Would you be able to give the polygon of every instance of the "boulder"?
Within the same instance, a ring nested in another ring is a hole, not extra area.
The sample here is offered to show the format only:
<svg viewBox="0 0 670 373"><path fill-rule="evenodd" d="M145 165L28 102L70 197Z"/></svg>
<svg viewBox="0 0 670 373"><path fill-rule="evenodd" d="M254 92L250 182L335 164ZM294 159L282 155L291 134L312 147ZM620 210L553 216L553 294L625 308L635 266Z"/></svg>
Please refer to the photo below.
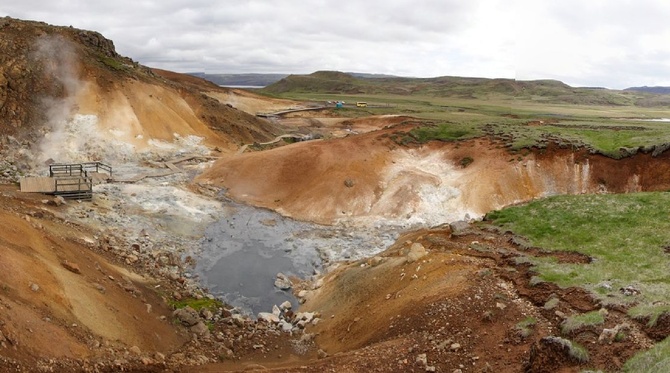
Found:
<svg viewBox="0 0 670 373"><path fill-rule="evenodd" d="M200 318L197 311L187 305L186 307L173 311L173 316L179 320L184 326L190 327L195 325L200 322Z"/></svg>
<svg viewBox="0 0 670 373"><path fill-rule="evenodd" d="M276 279L274 283L274 286L282 290L286 290L291 289L292 285L292 283L288 277L282 273L278 273L276 277Z"/></svg>
<svg viewBox="0 0 670 373"><path fill-rule="evenodd" d="M258 315L258 320L264 321L270 323L279 323L280 320L278 316L272 313L264 312L260 312Z"/></svg>
<svg viewBox="0 0 670 373"><path fill-rule="evenodd" d="M410 248L409 252L407 255L407 263L412 263L417 261L428 254L427 251L423 245L419 243L413 243Z"/></svg>

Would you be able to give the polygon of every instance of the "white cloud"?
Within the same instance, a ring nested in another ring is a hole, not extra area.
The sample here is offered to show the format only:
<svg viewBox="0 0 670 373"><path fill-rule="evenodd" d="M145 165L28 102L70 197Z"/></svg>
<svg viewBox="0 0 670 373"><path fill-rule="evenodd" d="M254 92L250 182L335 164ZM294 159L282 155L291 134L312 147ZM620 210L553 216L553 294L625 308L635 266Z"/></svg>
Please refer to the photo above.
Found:
<svg viewBox="0 0 670 373"><path fill-rule="evenodd" d="M245 72L307 73L324 69L384 73L423 77L449 75L530 79L553 78L575 85L600 85L617 88L633 85L670 84L670 23L670 2L663 0L506 0L372 0L364 1L286 0L282 1L246 0L118 0L113 2L24 0L3 5L0 14L98 31L115 42L118 52L147 65L183 72L200 71L228 73Z"/></svg>

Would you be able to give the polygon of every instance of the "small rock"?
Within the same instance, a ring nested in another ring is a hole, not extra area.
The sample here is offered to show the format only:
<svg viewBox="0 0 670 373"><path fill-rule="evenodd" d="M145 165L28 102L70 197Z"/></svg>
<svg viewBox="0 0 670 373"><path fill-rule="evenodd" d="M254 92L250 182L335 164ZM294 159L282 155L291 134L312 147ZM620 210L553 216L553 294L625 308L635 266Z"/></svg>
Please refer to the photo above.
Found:
<svg viewBox="0 0 670 373"><path fill-rule="evenodd" d="M137 346L133 346L128 350L132 353L136 355L140 355L141 353L141 351L139 347Z"/></svg>
<svg viewBox="0 0 670 373"><path fill-rule="evenodd" d="M76 274L81 274L81 271L79 266L78 265L78 264L70 262L66 260L60 264L67 270Z"/></svg>
<svg viewBox="0 0 670 373"><path fill-rule="evenodd" d="M192 307L187 306L183 308L178 309L173 312L173 316L179 320L184 326L190 327L196 325L200 320L197 310L196 312Z"/></svg>
<svg viewBox="0 0 670 373"><path fill-rule="evenodd" d="M322 359L328 357L328 352L327 354L324 350L320 349L319 349L317 353L319 359Z"/></svg>
<svg viewBox="0 0 670 373"><path fill-rule="evenodd" d="M428 254L425 248L422 244L418 243L413 243L410 248L409 252L407 255L407 263L412 263L417 261Z"/></svg>
<svg viewBox="0 0 670 373"><path fill-rule="evenodd" d="M290 301L285 301L279 306L281 310L288 310L292 309L292 305Z"/></svg>
<svg viewBox="0 0 670 373"><path fill-rule="evenodd" d="M274 286L282 290L286 290L291 289L292 285L292 283L288 277L282 273L278 273L276 277L276 279L274 283Z"/></svg>
<svg viewBox="0 0 670 373"><path fill-rule="evenodd" d="M62 196L56 196L54 199L55 204L56 206L60 206L66 204L68 204Z"/></svg>
<svg viewBox="0 0 670 373"><path fill-rule="evenodd" d="M199 336L204 336L209 335L209 328L204 322L200 321L189 329L189 330Z"/></svg>
<svg viewBox="0 0 670 373"><path fill-rule="evenodd" d="M315 290L321 288L323 286L324 282L322 278L320 278L313 284L312 289Z"/></svg>
<svg viewBox="0 0 670 373"><path fill-rule="evenodd" d="M258 320L264 321L270 323L279 323L280 320L278 316L272 313L264 312L260 312L258 315Z"/></svg>
<svg viewBox="0 0 670 373"><path fill-rule="evenodd" d="M415 361L420 365L425 366L427 365L427 355L424 353L422 353L417 356Z"/></svg>
<svg viewBox="0 0 670 373"><path fill-rule="evenodd" d="M458 343L455 343L451 344L450 348L452 351L456 351L461 348L461 345Z"/></svg>
<svg viewBox="0 0 670 373"><path fill-rule="evenodd" d="M293 325L283 320L281 320L279 324L281 328L282 331L288 333L292 331L293 327Z"/></svg>
<svg viewBox="0 0 670 373"><path fill-rule="evenodd" d="M206 308L202 308L200 312L200 316L206 320L212 320L214 316L211 310L210 310Z"/></svg>
<svg viewBox="0 0 670 373"><path fill-rule="evenodd" d="M36 283L31 283L30 285L30 289L34 292L36 292L40 290L40 289L39 285L35 284Z"/></svg>

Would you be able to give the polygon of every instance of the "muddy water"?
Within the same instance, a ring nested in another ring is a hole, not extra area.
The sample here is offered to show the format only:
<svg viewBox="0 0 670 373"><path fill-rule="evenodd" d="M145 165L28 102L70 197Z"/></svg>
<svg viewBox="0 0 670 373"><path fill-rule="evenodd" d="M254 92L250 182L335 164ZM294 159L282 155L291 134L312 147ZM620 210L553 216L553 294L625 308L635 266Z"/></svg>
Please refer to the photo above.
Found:
<svg viewBox="0 0 670 373"><path fill-rule="evenodd" d="M389 228L366 229L349 227L328 227L292 220L270 211L230 202L225 202L222 218L207 228L197 258L196 273L212 294L252 315L271 310L273 305L278 305L287 300L291 301L295 308L299 305L290 290L284 291L273 286L278 272L304 280L321 271L325 263L339 260L358 259L381 251L397 239L397 229Z"/></svg>

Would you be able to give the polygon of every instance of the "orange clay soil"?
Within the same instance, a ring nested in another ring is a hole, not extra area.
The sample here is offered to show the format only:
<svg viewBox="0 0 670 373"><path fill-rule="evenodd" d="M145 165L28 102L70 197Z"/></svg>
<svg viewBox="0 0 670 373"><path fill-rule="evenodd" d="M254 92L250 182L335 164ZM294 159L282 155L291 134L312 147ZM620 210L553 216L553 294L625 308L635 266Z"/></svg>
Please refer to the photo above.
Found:
<svg viewBox="0 0 670 373"><path fill-rule="evenodd" d="M0 220L3 224L0 242L0 333L8 339L2 343L10 346L1 349L3 356L23 361L39 358L75 359L104 357L109 348L120 349L136 346L148 356L156 352L167 354L179 348L188 339L170 321L171 311L160 297L150 288L153 284L145 278L110 263L108 259L95 253L93 233L82 227L63 221L59 216L61 207L43 205L40 201L44 196L18 193L13 186L2 186L0 200Z"/></svg>

